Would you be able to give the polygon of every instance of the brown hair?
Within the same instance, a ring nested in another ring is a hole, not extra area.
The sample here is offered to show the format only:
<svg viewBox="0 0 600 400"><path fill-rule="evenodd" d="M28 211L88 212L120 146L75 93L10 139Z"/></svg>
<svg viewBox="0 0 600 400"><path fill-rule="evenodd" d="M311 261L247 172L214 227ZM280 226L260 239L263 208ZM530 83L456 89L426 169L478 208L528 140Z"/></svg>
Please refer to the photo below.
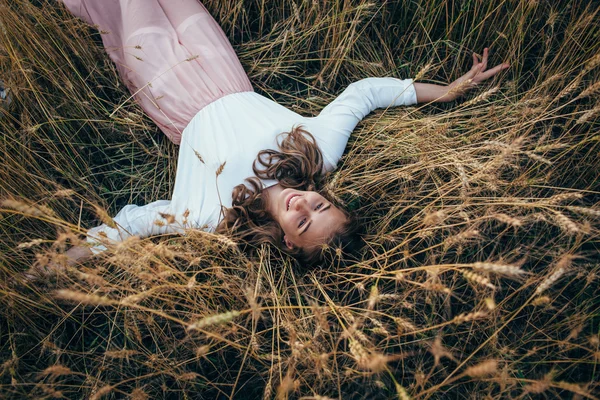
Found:
<svg viewBox="0 0 600 400"><path fill-rule="evenodd" d="M340 207L347 217L347 221L325 246L311 249L294 248L290 250L283 242L284 233L281 227L269 214L263 196L261 179L276 179L283 188L291 188L299 190L318 191L323 187L323 156L313 136L300 126L293 128L291 132L282 133L277 139L279 150L261 150L253 164L253 171L256 176L245 179L246 184L237 185L232 192L232 207L224 211L224 217L217 229L218 233L226 234L249 245L270 244L305 263L313 264L323 259L328 250L347 251L357 243L356 236L359 226L357 218ZM327 193L319 193L330 201L336 203Z"/></svg>

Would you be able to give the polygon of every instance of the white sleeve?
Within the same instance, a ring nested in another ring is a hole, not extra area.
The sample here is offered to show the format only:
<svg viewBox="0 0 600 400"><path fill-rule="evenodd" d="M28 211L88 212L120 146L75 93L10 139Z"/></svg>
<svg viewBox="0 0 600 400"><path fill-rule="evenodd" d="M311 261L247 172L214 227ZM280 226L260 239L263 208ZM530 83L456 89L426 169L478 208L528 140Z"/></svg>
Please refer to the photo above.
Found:
<svg viewBox="0 0 600 400"><path fill-rule="evenodd" d="M315 118L318 128L312 131L325 158L326 170L335 169L337 162L342 155L350 135L358 123L371 112L376 109L404 105L410 105L418 103L412 79L401 80L387 77L389 78L366 78L351 84L333 101L323 109L319 116Z"/></svg>
<svg viewBox="0 0 600 400"><path fill-rule="evenodd" d="M128 205L123 208L113 219L115 223L115 227L110 227L104 224L89 230L87 234L87 240L92 246L91 250L95 255L106 250L105 244L123 241L129 237L134 236L145 237L169 233L182 232L187 224L187 216L177 215L171 214L171 201L164 200L160 200L148 204L144 206Z"/></svg>

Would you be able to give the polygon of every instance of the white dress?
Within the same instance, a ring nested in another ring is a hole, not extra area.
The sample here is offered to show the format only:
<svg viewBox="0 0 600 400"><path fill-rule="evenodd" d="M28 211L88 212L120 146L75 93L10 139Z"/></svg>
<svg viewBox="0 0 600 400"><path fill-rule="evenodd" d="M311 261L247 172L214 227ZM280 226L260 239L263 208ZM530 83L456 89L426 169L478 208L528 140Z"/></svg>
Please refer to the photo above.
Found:
<svg viewBox="0 0 600 400"><path fill-rule="evenodd" d="M105 244L124 240L133 235L143 237L168 233L182 233L187 227L214 231L222 218L222 208L232 207L232 189L249 177L254 176L252 165L259 151L266 149L277 149L276 137L283 132L288 132L295 126L301 125L314 136L323 155L326 171L334 170L343 153L351 133L359 122L374 109L395 106L416 104L417 100L412 79L402 80L392 78L367 78L352 84L316 117L304 117L254 92L246 92L230 94L211 103L198 112L183 132L180 146L175 186L171 200L159 200L143 206L127 205L114 218L117 228L102 225L88 230L88 239L95 254L106 249ZM276 181L262 180L265 188L274 185ZM217 176L216 172L222 167L221 173Z"/></svg>

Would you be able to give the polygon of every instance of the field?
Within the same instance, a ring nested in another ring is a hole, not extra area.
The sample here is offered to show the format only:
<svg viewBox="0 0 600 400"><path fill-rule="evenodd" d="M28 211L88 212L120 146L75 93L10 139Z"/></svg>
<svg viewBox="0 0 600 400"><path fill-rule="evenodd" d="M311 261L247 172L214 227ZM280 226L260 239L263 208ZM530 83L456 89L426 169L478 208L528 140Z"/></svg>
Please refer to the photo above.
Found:
<svg viewBox="0 0 600 400"><path fill-rule="evenodd" d="M490 47L492 65L508 61L512 67L457 102L382 110L369 115L356 129L337 171L329 176L326 190L357 211L364 226L364 247L354 260L331 248L327 263L308 269L265 247L252 256L227 237L201 232L147 239L132 239L81 265L59 269L36 281L25 271L50 265L65 265L65 249L81 243L87 229L109 220L124 205L170 198L178 153L131 98L102 47L99 33L75 18L53 0L0 0L0 78L10 90L11 102L0 114L0 398L260 399L600 399L600 101L600 3L586 0L416 0L412 1L316 0L213 0L204 2L231 40L256 90L303 115L315 115L351 82L370 76L412 77L422 82L448 83L470 69L471 53Z"/></svg>

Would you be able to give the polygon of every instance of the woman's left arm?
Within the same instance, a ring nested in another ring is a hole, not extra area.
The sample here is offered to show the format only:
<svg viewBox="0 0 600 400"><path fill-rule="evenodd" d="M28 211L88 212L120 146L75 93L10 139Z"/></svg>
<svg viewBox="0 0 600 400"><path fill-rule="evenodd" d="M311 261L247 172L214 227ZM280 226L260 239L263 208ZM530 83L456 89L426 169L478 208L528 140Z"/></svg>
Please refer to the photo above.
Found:
<svg viewBox="0 0 600 400"><path fill-rule="evenodd" d="M441 85L422 83L414 83L418 103L435 102L448 102L456 99L475 87L481 82L494 76L503 70L509 68L509 64L506 63L500 64L488 70L487 69L489 49L485 47L481 61L480 63L477 54L473 53L473 65L470 71L453 82L448 85Z"/></svg>
<svg viewBox="0 0 600 400"><path fill-rule="evenodd" d="M410 79L401 80L394 78L365 78L350 85L333 101L323 109L319 116L307 122L307 127L315 138L324 156L326 169L331 170L335 168L344 151L347 142L351 133L359 122L371 112L377 109L428 102L441 102L454 100L484 80L492 77L504 69L508 68L508 64L501 64L487 71L488 51L486 47L480 64L476 55L473 55L473 66L469 72L448 85L440 85L420 83L415 83Z"/></svg>

